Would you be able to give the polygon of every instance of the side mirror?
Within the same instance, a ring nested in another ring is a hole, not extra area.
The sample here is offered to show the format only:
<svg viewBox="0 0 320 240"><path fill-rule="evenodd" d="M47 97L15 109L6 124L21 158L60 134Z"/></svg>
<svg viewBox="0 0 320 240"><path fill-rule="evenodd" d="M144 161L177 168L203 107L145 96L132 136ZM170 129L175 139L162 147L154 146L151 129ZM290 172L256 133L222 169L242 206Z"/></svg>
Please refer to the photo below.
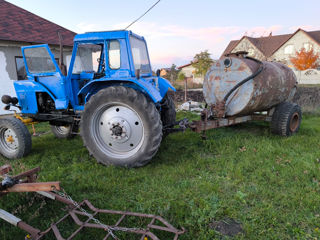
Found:
<svg viewBox="0 0 320 240"><path fill-rule="evenodd" d="M161 72L161 70L159 69L157 69L156 74L157 77L159 77Z"/></svg>
<svg viewBox="0 0 320 240"><path fill-rule="evenodd" d="M136 75L137 79L140 79L140 69L137 69L135 72L135 77Z"/></svg>

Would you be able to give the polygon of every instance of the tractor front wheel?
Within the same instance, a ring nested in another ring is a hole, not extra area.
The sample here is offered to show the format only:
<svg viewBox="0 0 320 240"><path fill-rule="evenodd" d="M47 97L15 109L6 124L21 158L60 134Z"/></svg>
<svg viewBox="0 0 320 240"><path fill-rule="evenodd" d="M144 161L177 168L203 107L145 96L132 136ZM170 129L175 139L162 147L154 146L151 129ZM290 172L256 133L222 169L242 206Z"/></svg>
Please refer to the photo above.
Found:
<svg viewBox="0 0 320 240"><path fill-rule="evenodd" d="M21 158L27 155L31 150L32 142L30 133L25 125L19 120L15 118L4 118L0 120L0 153L5 157L9 159L16 159Z"/></svg>
<svg viewBox="0 0 320 240"><path fill-rule="evenodd" d="M76 136L75 132L77 132L79 128L74 126L72 129L72 125L68 125L62 126L51 125L51 130L55 137L62 139L63 138L68 138L68 139L72 138Z"/></svg>
<svg viewBox="0 0 320 240"><path fill-rule="evenodd" d="M156 153L160 145L162 137L162 125L160 115L154 103L148 99L145 95L133 89L121 86L114 86L101 90L91 98L85 106L81 121L81 135L85 145L91 154L101 163L106 165L110 164L119 166L130 167L140 167L148 163Z"/></svg>

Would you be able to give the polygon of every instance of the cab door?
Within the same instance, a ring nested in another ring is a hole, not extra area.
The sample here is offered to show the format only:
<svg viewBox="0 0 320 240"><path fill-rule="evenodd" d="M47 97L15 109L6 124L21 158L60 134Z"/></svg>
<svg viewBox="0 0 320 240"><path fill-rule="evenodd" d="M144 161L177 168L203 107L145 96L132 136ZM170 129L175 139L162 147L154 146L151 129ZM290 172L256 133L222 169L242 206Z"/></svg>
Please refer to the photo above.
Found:
<svg viewBox="0 0 320 240"><path fill-rule="evenodd" d="M54 98L56 109L66 109L68 105L68 98L66 95L66 91L65 78L62 74L60 69L48 45L44 44L45 45L36 45L32 46L22 47L22 52L27 72L28 78L33 80L44 87L50 94Z"/></svg>

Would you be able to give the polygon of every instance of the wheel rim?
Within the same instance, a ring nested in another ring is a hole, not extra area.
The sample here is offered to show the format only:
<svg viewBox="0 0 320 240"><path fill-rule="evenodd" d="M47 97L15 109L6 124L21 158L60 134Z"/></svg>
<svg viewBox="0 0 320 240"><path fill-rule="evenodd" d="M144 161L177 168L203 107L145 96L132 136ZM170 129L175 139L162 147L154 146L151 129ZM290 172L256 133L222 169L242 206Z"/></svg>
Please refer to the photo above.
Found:
<svg viewBox="0 0 320 240"><path fill-rule="evenodd" d="M63 135L69 133L70 129L70 126L55 126L56 130L58 133Z"/></svg>
<svg viewBox="0 0 320 240"><path fill-rule="evenodd" d="M291 132L295 132L297 129L299 125L300 117L298 113L294 113L291 118L290 123L290 128Z"/></svg>
<svg viewBox="0 0 320 240"><path fill-rule="evenodd" d="M95 111L92 118L91 131L98 148L106 155L115 158L128 158L132 156L139 150L145 139L143 122L138 113L134 109L127 105L122 103L113 103L111 104L106 104Z"/></svg>
<svg viewBox="0 0 320 240"><path fill-rule="evenodd" d="M0 144L2 149L9 153L14 153L19 147L18 137L17 136L15 132L11 129L2 127L1 129L0 127Z"/></svg>

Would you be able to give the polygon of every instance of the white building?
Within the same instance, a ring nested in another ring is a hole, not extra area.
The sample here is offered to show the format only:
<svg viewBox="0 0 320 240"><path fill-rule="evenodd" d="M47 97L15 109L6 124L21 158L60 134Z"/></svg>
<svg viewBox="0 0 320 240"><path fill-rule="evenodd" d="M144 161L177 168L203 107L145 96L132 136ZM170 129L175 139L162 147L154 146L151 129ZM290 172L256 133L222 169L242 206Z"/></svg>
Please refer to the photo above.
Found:
<svg viewBox="0 0 320 240"><path fill-rule="evenodd" d="M293 65L290 60L290 58L294 57L297 51L299 51L304 47L307 51L313 49L315 53L320 53L320 31L306 31L302 29L298 29L297 31L292 34L279 35L264 37L256 38L244 36L239 40L231 41L227 47L222 55L223 56L229 53L234 53L240 51L247 51L248 55L261 60L270 61L275 61L283 63L290 67L294 69L299 83L306 84L320 84L320 70L304 71L299 71L295 70Z"/></svg>
<svg viewBox="0 0 320 240"><path fill-rule="evenodd" d="M180 70L180 73L183 73L189 82L190 81L191 81L196 84L203 84L204 78L204 76L200 76L196 74L195 73L196 69L192 66L192 63L188 63L190 64L183 65L177 68Z"/></svg>
<svg viewBox="0 0 320 240"><path fill-rule="evenodd" d="M68 63L65 60L70 59L75 33L64 28L25 10L3 0L0 0L0 86L0 96L5 95L15 96L13 82L25 79L26 77L26 73L22 57L21 48L22 46L46 43L49 45L56 59L59 60L59 40L58 33L59 31L63 39L64 51L64 63ZM1 101L0 106L0 114L6 114L9 112L3 110L4 105Z"/></svg>

